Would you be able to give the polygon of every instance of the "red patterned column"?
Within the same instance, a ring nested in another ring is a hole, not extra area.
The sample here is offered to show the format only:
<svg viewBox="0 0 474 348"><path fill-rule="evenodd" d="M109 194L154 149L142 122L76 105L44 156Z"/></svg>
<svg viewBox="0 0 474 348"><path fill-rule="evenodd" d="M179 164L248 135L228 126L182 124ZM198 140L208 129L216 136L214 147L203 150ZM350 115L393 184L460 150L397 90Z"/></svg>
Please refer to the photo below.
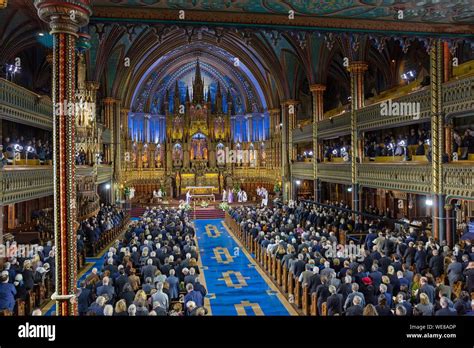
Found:
<svg viewBox="0 0 474 348"><path fill-rule="evenodd" d="M38 16L44 21L49 23L54 40L53 49L53 78L52 85L53 115L53 137L54 151L53 155L54 205L54 229L56 252L56 291L52 298L56 300L57 315L65 316L70 315L77 315L77 306L73 300L77 287L77 252L76 231L78 226L76 218L75 157L75 119L74 110L76 81L75 80L75 44L79 28L87 24L91 13L90 0L35 0L35 5L38 11Z"/></svg>

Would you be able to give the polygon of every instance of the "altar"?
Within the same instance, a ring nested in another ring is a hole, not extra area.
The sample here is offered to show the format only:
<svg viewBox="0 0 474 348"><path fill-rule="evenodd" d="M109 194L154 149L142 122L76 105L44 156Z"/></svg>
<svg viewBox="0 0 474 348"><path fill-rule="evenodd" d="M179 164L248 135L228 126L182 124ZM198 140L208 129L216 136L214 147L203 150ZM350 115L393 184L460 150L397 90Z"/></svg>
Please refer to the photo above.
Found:
<svg viewBox="0 0 474 348"><path fill-rule="evenodd" d="M190 193L190 197L192 202L200 202L205 200L215 202L215 193L219 192L218 191L218 188L213 186L187 186L185 190Z"/></svg>

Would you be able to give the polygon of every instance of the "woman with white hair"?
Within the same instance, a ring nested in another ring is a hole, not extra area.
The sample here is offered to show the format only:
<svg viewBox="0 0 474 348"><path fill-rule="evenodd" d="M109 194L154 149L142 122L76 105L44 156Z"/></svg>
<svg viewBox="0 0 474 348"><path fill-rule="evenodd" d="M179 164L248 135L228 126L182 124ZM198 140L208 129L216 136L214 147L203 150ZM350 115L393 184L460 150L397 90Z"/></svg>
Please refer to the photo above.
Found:
<svg viewBox="0 0 474 348"><path fill-rule="evenodd" d="M131 316L136 316L136 312L137 310L135 304L131 304L128 308L128 315Z"/></svg>
<svg viewBox="0 0 474 348"><path fill-rule="evenodd" d="M15 280L13 283L17 292L15 299L20 299L26 301L27 294L27 290L26 289L23 281L23 277L21 273L20 273L15 276Z"/></svg>

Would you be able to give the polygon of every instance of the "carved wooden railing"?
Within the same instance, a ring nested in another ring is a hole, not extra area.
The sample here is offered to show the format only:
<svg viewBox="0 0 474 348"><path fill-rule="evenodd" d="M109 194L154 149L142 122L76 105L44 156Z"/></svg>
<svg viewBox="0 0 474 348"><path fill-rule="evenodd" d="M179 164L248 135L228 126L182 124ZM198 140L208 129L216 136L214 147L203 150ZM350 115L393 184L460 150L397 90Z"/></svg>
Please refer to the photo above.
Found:
<svg viewBox="0 0 474 348"><path fill-rule="evenodd" d="M53 169L49 166L36 166L34 167L22 167L21 169L11 168L0 170L0 198L3 205L10 204L17 202L48 196L53 194Z"/></svg>
<svg viewBox="0 0 474 348"><path fill-rule="evenodd" d="M52 129L52 124L53 108L51 99L47 96L42 96L28 90L7 80L0 78L0 114L2 118L44 129Z"/></svg>
<svg viewBox="0 0 474 348"><path fill-rule="evenodd" d="M391 99L389 99L363 108L357 112L357 128L364 131L376 128L387 127L392 127L396 125L403 125L422 122L420 120L429 120L430 116L430 95L428 87L397 98L393 98L392 102L396 102L400 104L408 103L404 105L418 105L415 103L420 103L419 106L420 115L416 116L407 114L399 116L394 115L384 116L381 113L381 105Z"/></svg>
<svg viewBox="0 0 474 348"><path fill-rule="evenodd" d="M332 164L326 163L319 163L317 166L317 176L320 180L330 182L345 184L351 184L351 163L336 163Z"/></svg>
<svg viewBox="0 0 474 348"><path fill-rule="evenodd" d="M357 111L357 121L359 130L366 131L373 129L387 127L393 127L422 122L419 120L429 121L430 115L430 95L429 88L425 87L401 96L395 91L391 99L390 94L386 94L384 100L376 100L376 102ZM455 114L474 110L474 76L468 76L463 78L452 80L443 84L443 109L446 114ZM350 111L341 111L334 116L328 117L318 123L318 132L319 140L350 133ZM381 116L381 104L390 99L394 102L403 103L420 103L420 117L416 119L413 115L395 116ZM293 143L312 141L312 123L303 125L301 130L295 129L293 136ZM332 115L328 111L325 115Z"/></svg>
<svg viewBox="0 0 474 348"><path fill-rule="evenodd" d="M314 179L313 164L312 162L294 162L291 167L291 174L293 178L298 179L307 179L311 180Z"/></svg>
<svg viewBox="0 0 474 348"><path fill-rule="evenodd" d="M358 164L358 181L360 185L367 187L372 187L406 191L424 193L429 193L431 190L432 177L431 176L431 169L430 165L399 164L400 165L376 164L364 164Z"/></svg>
<svg viewBox="0 0 474 348"><path fill-rule="evenodd" d="M447 164L443 165L443 175L444 191L447 196L455 197L459 197L474 198L474 165L468 165L456 164Z"/></svg>
<svg viewBox="0 0 474 348"><path fill-rule="evenodd" d="M465 112L474 110L474 76L470 76L470 77L458 80L454 80L450 81L443 85L443 107L445 114L453 114Z"/></svg>
<svg viewBox="0 0 474 348"><path fill-rule="evenodd" d="M97 168L97 182L98 184L110 181L112 180L113 171L113 167L110 165L98 165Z"/></svg>
<svg viewBox="0 0 474 348"><path fill-rule="evenodd" d="M351 113L346 111L343 114L327 119L318 122L318 135L319 139L323 139L332 137L339 136L350 133Z"/></svg>

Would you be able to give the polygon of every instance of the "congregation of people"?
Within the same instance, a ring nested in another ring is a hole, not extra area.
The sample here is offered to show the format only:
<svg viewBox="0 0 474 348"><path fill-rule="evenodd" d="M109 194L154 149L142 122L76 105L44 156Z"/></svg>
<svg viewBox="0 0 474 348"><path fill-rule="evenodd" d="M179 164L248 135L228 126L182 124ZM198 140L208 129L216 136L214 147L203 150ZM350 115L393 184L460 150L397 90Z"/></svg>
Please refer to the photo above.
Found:
<svg viewBox="0 0 474 348"><path fill-rule="evenodd" d="M138 221L132 221L124 235L123 239L117 240L105 255L103 267L94 269L82 282L78 294L79 315L98 316L200 316L208 314L203 300L208 292L201 282L200 271L198 264L199 257L195 237L195 231L187 212L183 209L153 207L147 210Z"/></svg>
<svg viewBox="0 0 474 348"><path fill-rule="evenodd" d="M123 210L113 205L102 204L96 216L92 216L80 223L78 230L77 244L78 246L78 252L81 252L86 244L92 245L99 240L101 235L106 232L120 225L125 218L125 214Z"/></svg>
<svg viewBox="0 0 474 348"><path fill-rule="evenodd" d="M311 203L293 201L288 205L273 207L242 206L230 208L229 214L237 221L244 232L252 235L263 248L291 271L308 290L309 294L316 294L319 314L325 302L328 316L340 315L351 316L357 315L402 316L457 316L474 316L474 301L470 298L474 290L474 245L468 240L450 247L444 243L439 244L424 230L411 227L396 229L383 219L353 218L350 212L342 211L337 207L318 206ZM350 234L356 232L365 234L364 239L351 238ZM341 245L341 235L347 235L346 245Z"/></svg>
<svg viewBox="0 0 474 348"><path fill-rule="evenodd" d="M21 159L38 159L42 165L45 161L52 160L53 151L52 146L52 142L47 139L45 140L34 137L30 138L26 138L21 136L14 138L7 136L3 138L2 145L2 159L5 159L5 164L10 164L15 159L15 155L19 154Z"/></svg>

